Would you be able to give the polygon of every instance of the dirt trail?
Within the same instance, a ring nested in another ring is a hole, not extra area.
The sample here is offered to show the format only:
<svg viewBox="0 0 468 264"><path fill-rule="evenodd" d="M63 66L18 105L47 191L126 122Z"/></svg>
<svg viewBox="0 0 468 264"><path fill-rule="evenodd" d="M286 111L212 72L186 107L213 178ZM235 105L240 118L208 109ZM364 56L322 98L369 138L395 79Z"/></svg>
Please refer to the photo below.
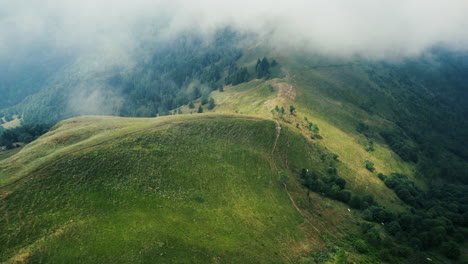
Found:
<svg viewBox="0 0 468 264"><path fill-rule="evenodd" d="M278 83L277 85L279 89L278 93L278 97L290 100L294 100L296 96L296 91L292 85L284 83Z"/></svg>
<svg viewBox="0 0 468 264"><path fill-rule="evenodd" d="M277 134L276 137L272 150L271 154L272 156L274 152L278 141L281 133L281 126L279 122L277 121L275 121L276 129Z"/></svg>

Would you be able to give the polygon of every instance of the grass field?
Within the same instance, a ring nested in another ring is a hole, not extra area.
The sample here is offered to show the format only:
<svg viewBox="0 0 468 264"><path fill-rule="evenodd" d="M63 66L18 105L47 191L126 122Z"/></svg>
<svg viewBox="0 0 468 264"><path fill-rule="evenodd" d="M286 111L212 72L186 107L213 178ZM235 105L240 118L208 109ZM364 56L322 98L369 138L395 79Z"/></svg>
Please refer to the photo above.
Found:
<svg viewBox="0 0 468 264"><path fill-rule="evenodd" d="M401 201L375 176L380 172L386 174L397 172L411 176L413 172L413 165L404 162L382 142L375 142L375 152L367 152L362 143L366 138L355 131L355 126L359 120L368 119L374 124L391 127L392 124L377 117L369 115L356 107L350 106L337 101L331 101L330 97L325 95L311 80L321 79L311 73L302 73L305 67L295 61L283 61L290 71L289 76L282 79L265 80L256 80L236 86L226 87L224 92L213 92L212 96L218 105L213 111L221 113L233 113L254 114L276 119L279 115L272 115L271 111L277 106L286 108L286 113L282 118L284 124L292 128L298 123L302 124L305 117L319 127L322 140L315 140L316 143L339 155L340 165L340 175L347 180L351 189L356 193L363 194L369 193L373 195L383 204L396 210L401 209ZM364 166L366 160L372 161L378 171L371 173ZM296 110L295 116L289 115L289 105L295 105ZM301 126L298 131L308 137L310 133Z"/></svg>
<svg viewBox="0 0 468 264"><path fill-rule="evenodd" d="M169 263L258 263L295 262L327 244L321 238L327 231L317 233L293 205L280 179L280 172L285 171L291 178L288 183L293 197L303 196L305 192L292 175L303 167L315 167L319 170L325 170L319 159L320 149L299 134L285 127L278 138L275 122L251 116L203 114L178 116L150 119L132 119L108 117L81 117L59 123L52 131L21 150L20 154L1 161L2 170L0 176L2 185L18 181L1 190L2 199L0 212L1 260L61 263L75 261L90 263L125 263L146 262ZM327 228L325 219L313 224ZM301 208L306 209L307 205L300 202Z"/></svg>

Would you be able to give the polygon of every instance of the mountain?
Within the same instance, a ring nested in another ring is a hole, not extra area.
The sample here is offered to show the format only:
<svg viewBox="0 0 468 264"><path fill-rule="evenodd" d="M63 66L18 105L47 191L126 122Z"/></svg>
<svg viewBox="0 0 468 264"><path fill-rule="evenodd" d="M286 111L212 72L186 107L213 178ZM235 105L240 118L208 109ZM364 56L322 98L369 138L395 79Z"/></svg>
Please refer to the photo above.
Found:
<svg viewBox="0 0 468 264"><path fill-rule="evenodd" d="M130 64L90 63L101 59L97 54L67 62L49 80L19 103L0 110L4 120L21 119L23 126L6 130L0 138L0 144L13 144L32 141L12 156L0 157L0 210L1 260L12 262L81 262L240 263L433 263L463 263L468 253L464 238L468 233L468 159L465 141L468 131L467 115L468 54L435 48L417 57L387 61L359 58L338 58L304 51L280 50L270 47L258 38L227 29L218 32L209 40L195 33L187 33L175 38L145 45ZM52 127L47 133L39 137L45 127Z"/></svg>

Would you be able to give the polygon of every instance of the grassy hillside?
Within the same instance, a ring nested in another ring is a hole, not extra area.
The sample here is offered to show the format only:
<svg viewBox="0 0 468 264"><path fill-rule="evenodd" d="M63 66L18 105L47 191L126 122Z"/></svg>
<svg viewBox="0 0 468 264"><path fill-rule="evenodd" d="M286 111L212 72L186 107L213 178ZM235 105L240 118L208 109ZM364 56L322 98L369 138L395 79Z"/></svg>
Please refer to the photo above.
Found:
<svg viewBox="0 0 468 264"><path fill-rule="evenodd" d="M326 244L320 237L326 234L325 230L318 234L293 205L283 184L285 175L289 175L288 185L295 197L295 192L303 193L292 173L304 167L315 167L319 172L327 169L321 164L319 148L309 143L299 134L284 127L279 134L275 122L253 117L210 115L191 115L150 119L134 119L103 117L83 117L61 122L49 133L22 149L20 153L0 162L2 187L0 216L1 260L19 260L29 262L64 262L77 261L90 263L143 262L174 263L256 263L295 262L315 251L323 249Z"/></svg>
<svg viewBox="0 0 468 264"><path fill-rule="evenodd" d="M109 72L97 78L114 94L124 97L123 107L111 103L119 115L136 116L175 115L152 118L81 117L59 122L48 133L22 148L0 154L0 241L0 260L4 261L114 263L120 262L197 263L333 263L346 259L360 263L426 263L428 257L442 264L467 258L468 215L466 178L468 165L464 140L466 133L466 74L468 57L436 51L420 57L394 63L330 58L312 54L278 53L261 45L242 49L236 45L237 38L227 30L210 46L190 34L175 47L167 43L131 71ZM72 84L47 88L7 113L31 117L38 122L50 123L76 114L65 111ZM25 125L2 135L14 134L14 143L28 137L32 140L42 133L30 133Z"/></svg>

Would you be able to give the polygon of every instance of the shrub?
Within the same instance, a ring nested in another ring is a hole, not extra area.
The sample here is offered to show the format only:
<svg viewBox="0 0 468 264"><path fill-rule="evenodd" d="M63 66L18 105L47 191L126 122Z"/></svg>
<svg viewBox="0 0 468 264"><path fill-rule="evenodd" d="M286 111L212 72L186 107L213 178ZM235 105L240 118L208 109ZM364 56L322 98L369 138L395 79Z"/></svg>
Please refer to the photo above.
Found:
<svg viewBox="0 0 468 264"><path fill-rule="evenodd" d="M336 177L335 182L335 184L339 186L342 189L344 189L346 185L346 180L340 177ZM336 168L333 169L335 169L334 172L336 176Z"/></svg>
<svg viewBox="0 0 468 264"><path fill-rule="evenodd" d="M355 239L357 240L353 241L353 247L360 253L367 253L369 251L367 243L364 240L360 239Z"/></svg>
<svg viewBox="0 0 468 264"><path fill-rule="evenodd" d="M208 102L208 107L206 107L210 110L214 109L216 105L214 99L212 98L210 98Z"/></svg>
<svg viewBox="0 0 468 264"><path fill-rule="evenodd" d="M365 164L366 169L372 172L375 170L374 165L374 163L368 160L367 161L366 159Z"/></svg>

